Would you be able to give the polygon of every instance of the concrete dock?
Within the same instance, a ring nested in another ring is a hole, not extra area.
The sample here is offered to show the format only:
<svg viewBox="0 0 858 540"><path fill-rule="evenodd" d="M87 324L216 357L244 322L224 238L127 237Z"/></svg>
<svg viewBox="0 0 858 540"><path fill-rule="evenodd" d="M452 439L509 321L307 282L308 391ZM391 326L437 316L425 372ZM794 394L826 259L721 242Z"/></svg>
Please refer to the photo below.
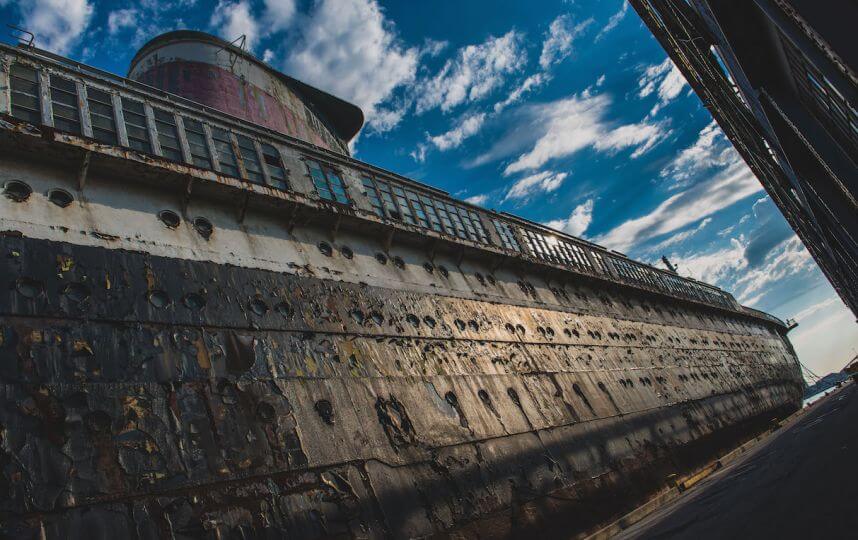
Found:
<svg viewBox="0 0 858 540"><path fill-rule="evenodd" d="M858 468L856 464L858 453L858 387L849 384L838 392L822 399L801 417L785 426L742 456L706 478L694 488L621 533L617 538L663 539L668 538L718 539L729 538L855 538L858 534Z"/></svg>

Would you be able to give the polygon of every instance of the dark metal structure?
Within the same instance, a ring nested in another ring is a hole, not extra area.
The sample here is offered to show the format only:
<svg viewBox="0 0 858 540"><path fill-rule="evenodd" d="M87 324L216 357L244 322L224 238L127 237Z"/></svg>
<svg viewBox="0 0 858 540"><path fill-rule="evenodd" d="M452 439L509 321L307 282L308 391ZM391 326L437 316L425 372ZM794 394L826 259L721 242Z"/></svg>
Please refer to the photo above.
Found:
<svg viewBox="0 0 858 540"><path fill-rule="evenodd" d="M858 316L858 127L858 53L854 24L858 17L858 4L849 0L757 0L740 2L729 0L629 0L746 161L848 307Z"/></svg>

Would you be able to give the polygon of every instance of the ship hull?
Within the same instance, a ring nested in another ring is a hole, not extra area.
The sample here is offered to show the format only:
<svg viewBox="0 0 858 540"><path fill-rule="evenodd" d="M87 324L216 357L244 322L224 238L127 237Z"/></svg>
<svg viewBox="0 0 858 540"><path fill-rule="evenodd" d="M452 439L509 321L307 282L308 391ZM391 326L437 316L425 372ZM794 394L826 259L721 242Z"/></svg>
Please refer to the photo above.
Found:
<svg viewBox="0 0 858 540"><path fill-rule="evenodd" d="M3 393L3 533L13 537L286 537L421 537L454 533L467 537L511 537L537 531L546 536L567 536L596 526L709 459L756 434L800 405L801 390L795 357L785 337L764 323L733 324L693 307L675 305L584 280L555 304L528 297L500 299L458 294L451 288L350 280L317 264L289 267L289 272L109 247L114 240L88 237L87 244L29 237L19 230L3 232L0 368ZM308 229L301 244L311 261L334 260L315 246L325 233ZM354 243L358 257L372 258L374 249ZM653 306L644 315L621 302Z"/></svg>

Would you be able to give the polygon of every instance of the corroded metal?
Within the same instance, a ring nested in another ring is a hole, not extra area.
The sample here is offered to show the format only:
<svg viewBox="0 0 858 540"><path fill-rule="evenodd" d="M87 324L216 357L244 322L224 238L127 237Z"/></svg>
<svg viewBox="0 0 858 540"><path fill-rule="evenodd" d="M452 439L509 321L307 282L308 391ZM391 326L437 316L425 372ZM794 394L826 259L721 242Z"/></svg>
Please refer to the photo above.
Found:
<svg viewBox="0 0 858 540"><path fill-rule="evenodd" d="M540 257L523 242L524 230L552 234L533 224L481 211L487 229L501 217L519 232L520 253L502 247L496 235L481 243L377 216L350 174L345 174L352 205L325 202L301 176L302 158L335 158L296 143L281 146L292 189L282 190L123 147L108 145L7 117L0 129L0 183L7 191L0 201L0 434L0 530L9 537L187 537L394 538L456 534L463 537L568 536L596 526L722 450L764 429L772 419L796 409L802 396L798 364L780 320L741 306L725 291L662 274L594 245L557 235L580 248L590 265ZM368 170L343 156L343 172ZM51 197L58 188L69 198Z"/></svg>

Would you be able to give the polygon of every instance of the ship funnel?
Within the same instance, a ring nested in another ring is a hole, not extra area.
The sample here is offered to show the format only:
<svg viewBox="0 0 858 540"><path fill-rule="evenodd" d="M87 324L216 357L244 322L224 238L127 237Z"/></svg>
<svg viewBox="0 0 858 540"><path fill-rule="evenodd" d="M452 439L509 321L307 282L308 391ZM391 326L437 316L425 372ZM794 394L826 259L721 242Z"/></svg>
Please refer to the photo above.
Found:
<svg viewBox="0 0 858 540"><path fill-rule="evenodd" d="M131 61L128 78L189 99L247 121L340 153L348 154L348 143L359 131L363 123L363 113L358 107L328 93L281 73L234 44L203 32L182 30L163 34L144 44Z"/></svg>

